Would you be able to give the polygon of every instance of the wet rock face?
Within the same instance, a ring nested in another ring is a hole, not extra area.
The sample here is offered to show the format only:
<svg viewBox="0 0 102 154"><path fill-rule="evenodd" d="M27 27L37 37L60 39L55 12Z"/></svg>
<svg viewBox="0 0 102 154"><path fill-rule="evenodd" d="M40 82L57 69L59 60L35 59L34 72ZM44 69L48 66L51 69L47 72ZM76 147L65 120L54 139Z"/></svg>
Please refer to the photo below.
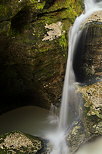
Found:
<svg viewBox="0 0 102 154"><path fill-rule="evenodd" d="M84 22L81 26L82 32L82 33L77 46L74 57L73 66L76 77L77 82L79 82L79 84L76 91L81 94L82 98L82 106L80 107L81 115L78 120L73 122L73 125L69 132L67 139L70 149L72 153L76 152L80 147L83 144L89 141L90 141L90 139L94 140L94 138L95 138L102 135L102 35L102 12L96 12L93 14L88 18Z"/></svg>
<svg viewBox="0 0 102 154"><path fill-rule="evenodd" d="M78 82L90 84L90 83L94 83L94 82L102 80L102 35L101 37L102 31L102 22L92 22L94 23L90 23L86 24L86 25L83 31L80 39L79 42L76 52L73 66L75 71L76 77Z"/></svg>
<svg viewBox="0 0 102 154"><path fill-rule="evenodd" d="M31 104L40 106L46 108L50 108L51 103L59 105L64 77L66 59L67 57L67 47L68 45L67 40L67 35L68 29L73 22L75 18L81 11L81 4L79 0L77 2L70 0L65 1L61 0L12 0L6 1L8 0L2 0L0 3L0 89L2 89L0 94L0 98L2 98L2 101L0 101L0 113L12 108L26 104Z"/></svg>
<svg viewBox="0 0 102 154"><path fill-rule="evenodd" d="M87 110L86 112L88 116L92 116L96 115L98 117L102 119L102 11L99 11L94 13L89 17L87 18L81 26L82 30L82 33L80 38L76 49L75 54L73 65L74 71L75 71L76 79L80 84L78 91L79 92L82 94L83 99L83 103Z"/></svg>
<svg viewBox="0 0 102 154"><path fill-rule="evenodd" d="M94 141L95 137L102 136L102 11L98 11L93 14L88 18L86 20L81 26L82 30L82 33L78 43L78 45L75 52L73 66L76 77L77 82L79 82L79 84L77 88L77 92L81 94L82 98L81 116L78 121L73 122L73 126L70 131L67 139L71 150L72 152L77 151L77 150L81 145L85 143L91 139Z"/></svg>
<svg viewBox="0 0 102 154"><path fill-rule="evenodd" d="M97 12L95 17L94 20L96 20L85 24L82 32L81 37L79 40L78 46L76 50L75 57L74 61L73 66L76 76L77 81L80 83L80 86L78 90L81 93L85 104L84 105L87 109L87 115L92 116L90 115L95 115L99 117L100 118L102 118L102 35L102 22L97 21L97 15L98 17L99 12ZM87 23L89 20L90 19L87 19ZM93 19L90 16L91 20Z"/></svg>

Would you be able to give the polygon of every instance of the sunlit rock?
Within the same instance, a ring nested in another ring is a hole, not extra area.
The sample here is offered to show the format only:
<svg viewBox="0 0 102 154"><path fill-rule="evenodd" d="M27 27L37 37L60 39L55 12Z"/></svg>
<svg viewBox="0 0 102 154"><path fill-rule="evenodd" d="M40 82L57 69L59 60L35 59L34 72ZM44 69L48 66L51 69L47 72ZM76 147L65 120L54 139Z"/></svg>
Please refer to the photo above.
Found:
<svg viewBox="0 0 102 154"><path fill-rule="evenodd" d="M20 153L30 153L28 154L35 153L33 154L38 153L44 153L45 149L46 150L45 146L46 148L46 144L47 142L40 138L31 136L32 135L28 135L20 132L10 132L12 133L8 133L0 136L0 153L13 153L13 154L17 153L15 154Z"/></svg>

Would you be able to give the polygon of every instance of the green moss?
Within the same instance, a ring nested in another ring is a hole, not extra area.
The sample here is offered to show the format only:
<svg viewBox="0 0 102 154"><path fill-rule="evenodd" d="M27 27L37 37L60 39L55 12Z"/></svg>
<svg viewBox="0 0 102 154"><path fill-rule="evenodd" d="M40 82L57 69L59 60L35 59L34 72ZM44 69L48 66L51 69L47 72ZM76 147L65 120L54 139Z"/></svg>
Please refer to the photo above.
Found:
<svg viewBox="0 0 102 154"><path fill-rule="evenodd" d="M72 0L68 0L64 1L65 0L59 0L61 1L57 1L52 5L51 6L47 11L50 12L48 11L53 11L63 9L63 8L70 9L69 11L71 12L72 10L73 14L76 12L77 12L77 16L80 12L81 14L82 9L79 1ZM67 15L67 14L66 13L66 15Z"/></svg>
<svg viewBox="0 0 102 154"><path fill-rule="evenodd" d="M6 90L6 94L14 94L14 98L16 93L18 97L18 92L22 97L22 92L26 99L26 92L29 95L28 90L35 94L39 99L33 103L39 105L43 107L47 107L50 106L50 102L59 103L59 97L62 91L62 83L64 71L64 66L66 61L67 49L68 44L67 41L67 35L69 27L73 24L75 18L81 11L79 3L72 0L43 0L39 3L38 0L25 0L20 2L17 0L10 0L5 4L4 8L1 7L1 16L0 20L4 19L10 20L11 26L6 27L6 24L2 25L1 31L5 31L5 33L9 33L9 37L11 41L9 42L6 51L4 48L2 52L4 56L4 58L6 54L8 56L4 59L3 64L7 66L1 74L4 86L5 87L3 91L5 95L5 88ZM54 38L54 40L50 40L42 41L45 36L50 29L45 28L46 24L50 25L50 24L61 22L62 26L61 30L62 34ZM30 8L25 12L29 13L29 17L25 18L26 17L24 12L26 7ZM18 18L18 22L15 17L19 15L27 20L23 20L22 18ZM18 33L17 29L17 25L23 28ZM46 89L43 85L47 85L51 82L51 86ZM10 87L6 87L8 82L9 82ZM3 9L6 14L3 15L2 9ZM12 22L14 18L16 22ZM5 40L4 44L7 44ZM3 59L2 56L1 54L1 59ZM24 23L23 21L28 21ZM11 86L13 82L13 87ZM33 96L28 96L30 98ZM22 23L21 25L18 23Z"/></svg>
<svg viewBox="0 0 102 154"><path fill-rule="evenodd" d="M30 0L31 3L33 3L37 2L37 0Z"/></svg>
<svg viewBox="0 0 102 154"><path fill-rule="evenodd" d="M21 10L21 8L20 4L14 1L14 3L11 2L10 4L10 2L6 4L5 3L2 5L0 5L0 21L4 20L2 21L7 20L11 20L12 17Z"/></svg>
<svg viewBox="0 0 102 154"><path fill-rule="evenodd" d="M38 3L37 8L37 9L41 9L41 11L44 7L45 4L45 0L43 3Z"/></svg>
<svg viewBox="0 0 102 154"><path fill-rule="evenodd" d="M1 33L7 35L8 36L10 32L10 30L11 22L7 21L5 21L1 23L0 26L0 35Z"/></svg>
<svg viewBox="0 0 102 154"><path fill-rule="evenodd" d="M8 17L9 12L9 8L8 7L4 5L0 5L0 20L2 20Z"/></svg>
<svg viewBox="0 0 102 154"><path fill-rule="evenodd" d="M59 43L61 47L66 49L68 46L68 42L66 37L64 33L59 39Z"/></svg>
<svg viewBox="0 0 102 154"><path fill-rule="evenodd" d="M35 5L33 6L32 7L32 8L38 10L42 10L43 9L45 5L45 1L43 1L39 3L38 0L30 0L31 4ZM30 3L29 2L29 4L30 4Z"/></svg>

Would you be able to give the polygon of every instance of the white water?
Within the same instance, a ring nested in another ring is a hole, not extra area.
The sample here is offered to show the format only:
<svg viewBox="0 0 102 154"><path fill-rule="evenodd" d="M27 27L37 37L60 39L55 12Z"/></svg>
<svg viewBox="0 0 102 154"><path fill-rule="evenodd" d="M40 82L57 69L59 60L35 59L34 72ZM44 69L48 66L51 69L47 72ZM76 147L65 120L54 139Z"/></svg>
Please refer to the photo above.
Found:
<svg viewBox="0 0 102 154"><path fill-rule="evenodd" d="M78 97L75 92L74 90L76 81L75 80L75 76L72 65L73 61L74 53L76 47L82 31L80 28L81 24L85 21L85 19L89 17L90 15L99 10L102 10L102 2L100 2L96 3L95 0L85 0L84 5L85 3L85 13L80 15L81 16L77 17L72 28L70 29L69 34L69 43L68 58L67 62L65 78L63 90L62 101L60 116L60 118L59 127L63 129L63 128L66 129L67 125L68 118L67 114L68 116L68 109L69 103L73 103L74 102L73 106L74 105L77 105L76 109L77 108L80 102L80 100L76 98Z"/></svg>
<svg viewBox="0 0 102 154"><path fill-rule="evenodd" d="M76 47L82 31L80 27L81 25L85 20L87 18L92 14L97 11L102 10L102 1L98 2L95 1L97 0L86 0L84 1L85 7L85 12L83 13L78 17L76 19L73 26L70 30L69 33L69 43L68 58L67 62L65 78L63 90L61 107L59 119L58 125L58 129L53 133L49 134L48 135L47 137L49 138L52 145L53 145L53 149L51 153L52 154L69 154L68 145L67 147L66 140L66 132L67 130L70 126L73 121L72 119L72 122L70 124L68 123L70 114L71 113L70 108L70 104L72 104L75 109L76 112L71 114L74 114L74 117L76 117L80 116L79 108L80 104L80 98L75 92L75 85L76 83L75 76L72 65L73 61L74 53Z"/></svg>

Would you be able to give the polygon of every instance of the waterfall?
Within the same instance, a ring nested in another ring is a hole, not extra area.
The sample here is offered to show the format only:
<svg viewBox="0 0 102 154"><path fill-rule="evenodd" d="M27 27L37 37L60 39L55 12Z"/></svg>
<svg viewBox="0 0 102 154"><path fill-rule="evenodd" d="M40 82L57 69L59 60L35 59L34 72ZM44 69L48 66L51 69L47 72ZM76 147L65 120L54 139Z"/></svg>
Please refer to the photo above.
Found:
<svg viewBox="0 0 102 154"><path fill-rule="evenodd" d="M68 57L66 69L64 84L63 88L62 99L60 114L59 127L61 129L62 129L66 130L68 123L68 112L69 104L73 104L76 110L79 108L80 101L80 97L75 93L75 82L76 84L75 75L73 69L73 64L74 52L76 47L82 31L80 27L81 25L85 20L87 18L96 11L101 10L102 2L97 2L94 0L86 0L84 1L85 7L85 15L84 13L77 17L74 23L69 32L69 42ZM75 112L77 113L72 113L75 114L74 117L80 115L79 111ZM76 115L77 114L79 115Z"/></svg>
<svg viewBox="0 0 102 154"><path fill-rule="evenodd" d="M75 93L75 86L76 82L75 75L73 69L73 64L74 52L76 47L82 31L80 27L81 25L85 20L87 18L92 14L97 11L102 10L102 1L96 0L84 0L85 10L84 14L83 12L79 17L77 17L73 25L70 29L69 34L69 42L68 57L66 69L64 84L63 89L61 106L60 113L59 117L58 128L55 132L55 133L50 134L48 138L49 138L53 146L53 150L52 150L51 154L68 154L68 147L66 143L66 133L68 129L72 123L74 118L80 116L80 112L79 109L81 101L79 96ZM72 105L76 112L73 112L72 110L73 117L71 122L69 122L69 117L71 112L70 105Z"/></svg>

